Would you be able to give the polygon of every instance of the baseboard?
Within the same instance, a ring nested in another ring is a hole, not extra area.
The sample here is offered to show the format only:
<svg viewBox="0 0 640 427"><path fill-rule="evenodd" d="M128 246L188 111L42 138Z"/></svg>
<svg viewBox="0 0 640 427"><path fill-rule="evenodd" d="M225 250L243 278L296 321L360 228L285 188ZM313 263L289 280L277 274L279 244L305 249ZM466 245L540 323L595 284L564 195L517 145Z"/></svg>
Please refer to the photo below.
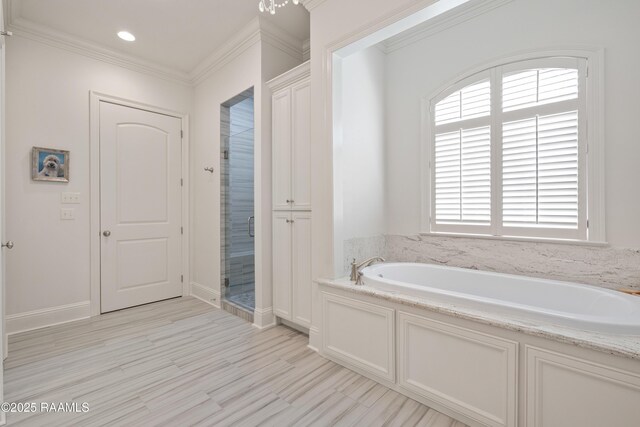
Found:
<svg viewBox="0 0 640 427"><path fill-rule="evenodd" d="M319 353L319 349L321 346L321 338L319 329L316 327L312 326L309 331L309 342L308 347L314 351Z"/></svg>
<svg viewBox="0 0 640 427"><path fill-rule="evenodd" d="M190 295L199 299L215 307L220 308L220 293L210 288L204 286L195 282L191 282Z"/></svg>
<svg viewBox="0 0 640 427"><path fill-rule="evenodd" d="M309 334L309 329L292 322L285 319L278 318L277 322L278 321L283 325L287 327L295 330L308 336Z"/></svg>
<svg viewBox="0 0 640 427"><path fill-rule="evenodd" d="M276 320L273 311L273 307L270 307L262 309L256 307L254 311L254 319L253 326L261 330L270 328L276 326Z"/></svg>
<svg viewBox="0 0 640 427"><path fill-rule="evenodd" d="M65 323L90 317L90 301L86 301L77 303L48 308L10 315L6 315L6 323L7 335L10 335Z"/></svg>

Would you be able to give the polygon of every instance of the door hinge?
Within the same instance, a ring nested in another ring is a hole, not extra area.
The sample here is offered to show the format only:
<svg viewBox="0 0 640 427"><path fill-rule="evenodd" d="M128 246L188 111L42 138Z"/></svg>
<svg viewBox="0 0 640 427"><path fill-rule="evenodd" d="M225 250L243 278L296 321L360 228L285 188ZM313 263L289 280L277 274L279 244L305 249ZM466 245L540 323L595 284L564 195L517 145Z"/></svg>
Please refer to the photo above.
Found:
<svg viewBox="0 0 640 427"><path fill-rule="evenodd" d="M228 150L224 150L223 153L223 158L226 160L230 159L229 158L229 152Z"/></svg>
<svg viewBox="0 0 640 427"><path fill-rule="evenodd" d="M181 140L184 136L184 133L182 129L180 132Z"/></svg>
<svg viewBox="0 0 640 427"><path fill-rule="evenodd" d="M181 234L183 234L183 228L181 225Z"/></svg>
<svg viewBox="0 0 640 427"><path fill-rule="evenodd" d="M179 182L181 182L181 186L183 186L183 180L181 177L181 181Z"/></svg>
<svg viewBox="0 0 640 427"><path fill-rule="evenodd" d="M185 276L181 275L181 283L185 282L184 281L184 277Z"/></svg>
<svg viewBox="0 0 640 427"><path fill-rule="evenodd" d="M589 227L589 219L586 220L586 226L588 230Z"/></svg>

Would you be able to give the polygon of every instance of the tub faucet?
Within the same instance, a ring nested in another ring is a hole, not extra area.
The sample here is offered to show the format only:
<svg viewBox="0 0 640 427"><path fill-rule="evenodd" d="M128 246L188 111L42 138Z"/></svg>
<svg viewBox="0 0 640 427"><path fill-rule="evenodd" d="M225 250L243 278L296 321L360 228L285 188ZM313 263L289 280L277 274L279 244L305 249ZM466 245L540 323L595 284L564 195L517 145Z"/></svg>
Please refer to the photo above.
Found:
<svg viewBox="0 0 640 427"><path fill-rule="evenodd" d="M364 261L358 264L356 262L355 257L351 264L351 271L350 280L354 282L357 285L363 285L362 278L362 274L361 269L370 265L376 262L385 262L384 258L377 256L375 256Z"/></svg>

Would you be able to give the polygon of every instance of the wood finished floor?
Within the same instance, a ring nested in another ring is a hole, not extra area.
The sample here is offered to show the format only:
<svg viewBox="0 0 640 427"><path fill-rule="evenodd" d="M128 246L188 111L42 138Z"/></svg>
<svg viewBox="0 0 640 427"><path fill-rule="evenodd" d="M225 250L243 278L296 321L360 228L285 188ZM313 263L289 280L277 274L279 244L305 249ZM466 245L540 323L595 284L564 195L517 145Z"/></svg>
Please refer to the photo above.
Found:
<svg viewBox="0 0 640 427"><path fill-rule="evenodd" d="M319 425L465 427L463 424L323 358L307 348L307 337L283 326L260 332L245 321L193 298L181 298L111 313L90 319L11 336L9 342L9 355L5 362L4 389L6 402L89 402L90 412L83 414L7 414L8 425L61 426L139 425L266 426L300 426Z"/></svg>

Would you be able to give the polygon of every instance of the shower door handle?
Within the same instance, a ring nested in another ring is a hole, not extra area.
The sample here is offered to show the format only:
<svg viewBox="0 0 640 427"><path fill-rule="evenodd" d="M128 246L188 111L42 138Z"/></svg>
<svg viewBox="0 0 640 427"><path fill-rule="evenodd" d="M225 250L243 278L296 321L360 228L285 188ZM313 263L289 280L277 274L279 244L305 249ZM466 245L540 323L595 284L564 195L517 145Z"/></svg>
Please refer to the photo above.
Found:
<svg viewBox="0 0 640 427"><path fill-rule="evenodd" d="M252 228L252 223L254 220L254 216L250 216L247 221L248 227L248 233L249 237L255 237L255 234L251 232Z"/></svg>

